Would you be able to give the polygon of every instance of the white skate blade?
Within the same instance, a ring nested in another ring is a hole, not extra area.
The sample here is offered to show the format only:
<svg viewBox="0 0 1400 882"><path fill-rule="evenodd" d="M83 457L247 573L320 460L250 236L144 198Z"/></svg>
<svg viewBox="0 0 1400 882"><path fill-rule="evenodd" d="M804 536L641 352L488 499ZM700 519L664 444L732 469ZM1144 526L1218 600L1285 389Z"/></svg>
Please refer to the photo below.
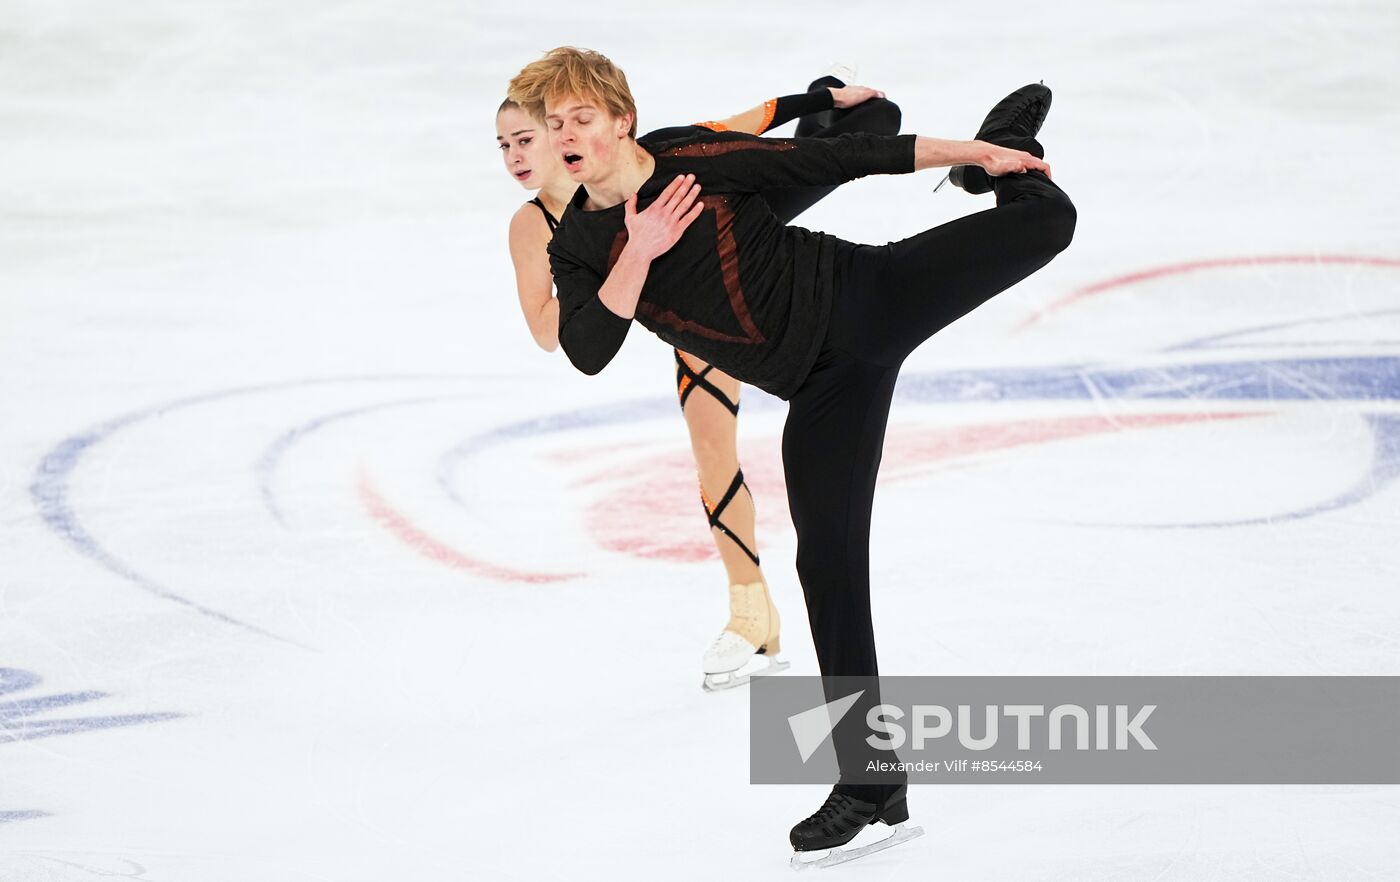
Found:
<svg viewBox="0 0 1400 882"><path fill-rule="evenodd" d="M907 827L902 823L895 825L892 834L876 842L855 848L838 847L821 852L797 852L791 857L790 866L795 872L811 868L825 868L852 861L876 852L890 848L923 835L924 831L920 826ZM813 855L822 854L819 858L803 860L803 854Z"/></svg>
<svg viewBox="0 0 1400 882"><path fill-rule="evenodd" d="M752 660L743 668L729 672L706 674L702 683L702 690L709 692L721 691L746 685L752 677L765 676L781 672L789 668L791 663L765 655L755 655L754 660L765 661L767 663L755 669Z"/></svg>

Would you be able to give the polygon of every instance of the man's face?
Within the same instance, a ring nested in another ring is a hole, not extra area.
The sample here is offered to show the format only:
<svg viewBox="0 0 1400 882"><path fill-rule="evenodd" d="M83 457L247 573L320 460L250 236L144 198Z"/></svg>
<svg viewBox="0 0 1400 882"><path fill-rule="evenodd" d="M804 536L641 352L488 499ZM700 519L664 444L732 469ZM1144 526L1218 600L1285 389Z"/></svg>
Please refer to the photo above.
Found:
<svg viewBox="0 0 1400 882"><path fill-rule="evenodd" d="M554 151L571 178L580 183L599 182L611 172L627 138L630 125L629 116L613 117L598 100L574 95L563 95L546 102L545 119Z"/></svg>

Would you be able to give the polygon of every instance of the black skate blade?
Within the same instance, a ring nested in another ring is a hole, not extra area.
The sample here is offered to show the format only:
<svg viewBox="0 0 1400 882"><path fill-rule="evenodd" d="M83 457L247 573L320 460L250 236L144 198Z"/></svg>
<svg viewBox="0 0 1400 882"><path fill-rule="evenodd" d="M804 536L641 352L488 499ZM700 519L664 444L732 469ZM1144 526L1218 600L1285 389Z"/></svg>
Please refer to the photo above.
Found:
<svg viewBox="0 0 1400 882"><path fill-rule="evenodd" d="M843 864L898 845L924 835L922 826L906 826L902 823L894 826L893 831L889 836L872 843L854 848L846 846L829 849L824 852L795 852L790 861L790 866L795 872L810 869L822 869ZM804 855L809 856L804 861Z"/></svg>

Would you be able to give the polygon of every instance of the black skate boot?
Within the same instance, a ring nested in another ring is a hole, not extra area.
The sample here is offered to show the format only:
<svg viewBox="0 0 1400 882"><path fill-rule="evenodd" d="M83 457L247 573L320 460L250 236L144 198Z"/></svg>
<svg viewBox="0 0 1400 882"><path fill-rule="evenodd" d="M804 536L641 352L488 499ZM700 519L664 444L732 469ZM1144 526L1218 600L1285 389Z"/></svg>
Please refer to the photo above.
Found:
<svg viewBox="0 0 1400 882"><path fill-rule="evenodd" d="M923 832L921 827L903 827L909 816L906 803L907 786L901 784L880 802L871 802L855 797L839 784L817 812L795 826L790 833L790 841L796 853L791 860L791 866L798 870L813 867L825 867L849 861L920 836ZM837 847L849 843L862 829L881 821L895 830L891 835L877 842L857 848L844 850ZM800 854L835 849L822 857L804 861Z"/></svg>
<svg viewBox="0 0 1400 882"><path fill-rule="evenodd" d="M1043 159L1043 150L1034 139L1044 122L1051 104L1052 91L1042 84L1031 84L1018 89L1003 99L989 112L974 139L1027 151ZM947 175L952 184L972 194L980 194L993 191L992 178L981 167L974 165L954 166Z"/></svg>

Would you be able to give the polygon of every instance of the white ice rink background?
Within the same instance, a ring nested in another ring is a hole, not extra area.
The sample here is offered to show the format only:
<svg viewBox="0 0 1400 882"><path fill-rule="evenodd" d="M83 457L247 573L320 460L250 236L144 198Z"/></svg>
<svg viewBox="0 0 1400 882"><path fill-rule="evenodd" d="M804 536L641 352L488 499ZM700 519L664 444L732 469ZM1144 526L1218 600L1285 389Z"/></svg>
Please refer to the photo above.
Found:
<svg viewBox="0 0 1400 882"><path fill-rule="evenodd" d="M1080 213L1076 242L1048 268L936 337L909 359L895 404L874 524L874 603L885 674L1400 674L1400 186L1400 8L1391 2L881 4L527 4L0 0L0 880L419 880L788 879L786 830L821 804L823 788L748 786L746 693L702 694L699 655L725 621L725 580L703 524L666 346L635 327L619 359L594 379L535 349L519 315L504 241L507 217L524 198L494 154L493 114L508 77L543 50L566 42L605 50L630 74L644 130L724 115L805 86L830 60L849 60L904 108L905 132L970 138L990 104L1014 87L1043 78L1056 94L1041 140ZM1400 794L1388 787L987 787L918 787L909 802L927 837L829 873L868 880L1394 879L1400 872ZM783 404L747 388L740 423L742 460L760 512L759 538L795 673L814 674L777 457ZM798 221L858 241L885 242L989 205L923 174L850 183Z"/></svg>

